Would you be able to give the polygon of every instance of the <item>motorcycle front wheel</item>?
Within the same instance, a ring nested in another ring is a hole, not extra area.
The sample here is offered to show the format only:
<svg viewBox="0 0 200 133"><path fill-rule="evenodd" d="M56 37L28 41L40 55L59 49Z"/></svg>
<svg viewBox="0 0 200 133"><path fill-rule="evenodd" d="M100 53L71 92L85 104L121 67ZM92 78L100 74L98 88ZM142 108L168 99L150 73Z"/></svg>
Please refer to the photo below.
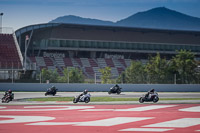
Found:
<svg viewBox="0 0 200 133"><path fill-rule="evenodd" d="M119 90L118 89L117 94L120 94L121 92L121 90Z"/></svg>
<svg viewBox="0 0 200 133"><path fill-rule="evenodd" d="M75 97L73 100L73 103L77 103L77 101Z"/></svg>
<svg viewBox="0 0 200 133"><path fill-rule="evenodd" d="M7 103L11 102L10 101L9 97L8 100L7 98L5 102Z"/></svg>
<svg viewBox="0 0 200 133"><path fill-rule="evenodd" d="M155 97L153 100L154 104L155 103L159 101L159 97Z"/></svg>
<svg viewBox="0 0 200 133"><path fill-rule="evenodd" d="M90 98L88 97L85 98L85 103L89 103L90 102Z"/></svg>
<svg viewBox="0 0 200 133"><path fill-rule="evenodd" d="M143 103L144 101L143 97L140 97L139 100L140 103Z"/></svg>

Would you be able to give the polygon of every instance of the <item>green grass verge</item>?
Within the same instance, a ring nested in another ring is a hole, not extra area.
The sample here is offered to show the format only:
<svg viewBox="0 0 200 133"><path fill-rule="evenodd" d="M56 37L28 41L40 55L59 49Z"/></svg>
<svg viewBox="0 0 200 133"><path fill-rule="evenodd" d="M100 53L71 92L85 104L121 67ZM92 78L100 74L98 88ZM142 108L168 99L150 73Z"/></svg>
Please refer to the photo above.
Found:
<svg viewBox="0 0 200 133"><path fill-rule="evenodd" d="M121 98L105 97L91 97L91 101L94 102L103 102L118 101L138 101L139 98ZM26 99L29 101L72 101L73 99L73 97L48 97L46 98L38 98ZM200 98L160 98L160 100L200 100Z"/></svg>

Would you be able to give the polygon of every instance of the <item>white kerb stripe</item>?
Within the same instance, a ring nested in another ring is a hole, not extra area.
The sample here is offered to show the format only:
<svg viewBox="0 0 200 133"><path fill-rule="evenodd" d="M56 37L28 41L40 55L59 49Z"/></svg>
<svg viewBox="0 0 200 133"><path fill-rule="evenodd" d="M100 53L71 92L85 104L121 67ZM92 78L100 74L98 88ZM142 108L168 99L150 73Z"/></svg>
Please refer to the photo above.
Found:
<svg viewBox="0 0 200 133"><path fill-rule="evenodd" d="M28 125L66 125L81 126L113 126L117 125L131 122L135 122L143 120L152 119L152 117L117 117L113 118L105 119L93 121L81 122L42 122L27 124Z"/></svg>
<svg viewBox="0 0 200 133"><path fill-rule="evenodd" d="M125 109L117 109L113 111L145 111L157 109L165 108L177 106L178 105L151 105L149 106L140 107Z"/></svg>
<svg viewBox="0 0 200 133"><path fill-rule="evenodd" d="M200 106L197 106L188 108L180 109L178 110L180 111L193 112L200 112Z"/></svg>
<svg viewBox="0 0 200 133"><path fill-rule="evenodd" d="M78 123L76 122L37 122L39 123L35 123L25 124L28 125L41 125L46 126L53 125L51 126L56 125L72 125Z"/></svg>
<svg viewBox="0 0 200 133"><path fill-rule="evenodd" d="M0 110L1 111L50 111L65 110L74 110L83 109L94 108L94 106L25 106L24 109L4 109Z"/></svg>
<svg viewBox="0 0 200 133"><path fill-rule="evenodd" d="M81 111L114 111L114 109L85 109L83 110L78 110Z"/></svg>
<svg viewBox="0 0 200 133"><path fill-rule="evenodd" d="M75 125L78 126L113 126L117 125L122 124L133 122L135 122L143 120L152 119L152 117L114 117L116 118L112 118L100 120L85 122L81 122Z"/></svg>
<svg viewBox="0 0 200 133"><path fill-rule="evenodd" d="M173 120L171 121L163 122L155 124L147 125L142 127L173 127L180 128L184 128L192 126L199 125L200 123L200 118L183 118L181 119Z"/></svg>
<svg viewBox="0 0 200 133"><path fill-rule="evenodd" d="M53 117L39 116L11 116L7 115L9 116L5 115L0 115L0 118L12 118L14 119L4 120L0 120L0 124L11 123L18 123L33 122L44 121L56 119Z"/></svg>
<svg viewBox="0 0 200 133"><path fill-rule="evenodd" d="M174 129L168 129L154 128L130 128L126 129L118 130L120 131L143 131L156 132L161 132L173 130Z"/></svg>

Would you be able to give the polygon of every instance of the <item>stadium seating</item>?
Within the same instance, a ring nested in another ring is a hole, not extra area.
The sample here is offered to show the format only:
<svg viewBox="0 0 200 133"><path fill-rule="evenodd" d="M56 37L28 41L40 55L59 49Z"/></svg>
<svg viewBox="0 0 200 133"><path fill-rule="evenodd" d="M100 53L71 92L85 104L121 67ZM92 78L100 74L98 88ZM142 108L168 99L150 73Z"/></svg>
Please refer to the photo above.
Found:
<svg viewBox="0 0 200 133"><path fill-rule="evenodd" d="M80 58L81 62L81 63L83 66L84 67L91 67L89 62L88 58Z"/></svg>
<svg viewBox="0 0 200 133"><path fill-rule="evenodd" d="M131 65L131 59L124 59L125 63L127 67Z"/></svg>
<svg viewBox="0 0 200 133"><path fill-rule="evenodd" d="M94 60L96 59L90 59L92 58L88 59L91 67L98 67L98 65L96 61Z"/></svg>
<svg viewBox="0 0 200 133"><path fill-rule="evenodd" d="M94 71L92 67L85 67L85 71L90 77L94 77Z"/></svg>
<svg viewBox="0 0 200 133"><path fill-rule="evenodd" d="M65 63L63 58L57 57L53 58L55 59L55 63L61 67L65 67Z"/></svg>
<svg viewBox="0 0 200 133"><path fill-rule="evenodd" d="M108 67L115 67L112 59L110 57L109 59L105 59L105 61Z"/></svg>
<svg viewBox="0 0 200 133"><path fill-rule="evenodd" d="M63 59L66 67L72 67L73 65L71 58L65 58Z"/></svg>
<svg viewBox="0 0 200 133"><path fill-rule="evenodd" d="M16 47L14 38L12 34L0 34L0 69L22 69L22 63L21 63L19 55Z"/></svg>
<svg viewBox="0 0 200 133"><path fill-rule="evenodd" d="M57 70L58 74L61 76L65 75L63 73L64 68L70 69L74 68L78 68L83 71L83 73L86 77L90 78L94 78L95 74L97 78L101 78L101 72L98 70L107 66L111 67L111 72L113 77L117 77L120 74L125 70L125 68L129 66L131 62L131 59L124 59L100 58L77 58L57 57L53 58L47 57L29 57L32 63L36 63L37 67L41 70L41 69L45 68L52 71Z"/></svg>
<svg viewBox="0 0 200 133"><path fill-rule="evenodd" d="M125 67L127 67L126 63L124 59L118 59L119 62Z"/></svg>
<svg viewBox="0 0 200 133"><path fill-rule="evenodd" d="M113 77L117 77L119 75L118 71L116 67L111 67L111 72Z"/></svg>
<svg viewBox="0 0 200 133"><path fill-rule="evenodd" d="M96 75L97 78L100 78L102 74L101 74L100 70L99 72L100 67L93 67L93 70Z"/></svg>
<svg viewBox="0 0 200 133"><path fill-rule="evenodd" d="M46 65L43 57L36 57L36 62L39 67L46 67Z"/></svg>
<svg viewBox="0 0 200 133"><path fill-rule="evenodd" d="M54 64L52 60L50 60L52 59L48 57L44 57L44 61L47 67L48 66L54 66Z"/></svg>
<svg viewBox="0 0 200 133"><path fill-rule="evenodd" d="M97 58L97 61L99 65L99 67L104 68L107 66L106 62L104 58Z"/></svg>
<svg viewBox="0 0 200 133"><path fill-rule="evenodd" d="M63 71L63 69L59 69L59 67L56 67L56 69L58 73L60 76L64 76Z"/></svg>
<svg viewBox="0 0 200 133"><path fill-rule="evenodd" d="M81 65L82 67L82 64L80 60L80 58L71 58L73 66L79 68Z"/></svg>
<svg viewBox="0 0 200 133"><path fill-rule="evenodd" d="M125 70L125 68L129 66L131 62L131 59L124 59L104 58L83 58L55 57L54 58L50 57L43 57L33 56L26 59L31 63L36 64L36 68L40 70L44 68L54 71L56 70L60 76L64 76L63 72L64 68L68 68L69 70L72 68L78 68L83 71L84 75L88 77L88 78L92 78L96 75L97 78L100 78L101 74L99 70L99 69L104 68L107 66L111 67L112 71L111 71L113 76L116 77L120 74ZM20 61L20 58L18 54L14 39L12 34L0 34L0 69L9 69L13 68L14 69L19 68L17 69L22 69L22 65Z"/></svg>
<svg viewBox="0 0 200 133"><path fill-rule="evenodd" d="M119 67L117 69L119 74L120 74L125 70L123 68Z"/></svg>

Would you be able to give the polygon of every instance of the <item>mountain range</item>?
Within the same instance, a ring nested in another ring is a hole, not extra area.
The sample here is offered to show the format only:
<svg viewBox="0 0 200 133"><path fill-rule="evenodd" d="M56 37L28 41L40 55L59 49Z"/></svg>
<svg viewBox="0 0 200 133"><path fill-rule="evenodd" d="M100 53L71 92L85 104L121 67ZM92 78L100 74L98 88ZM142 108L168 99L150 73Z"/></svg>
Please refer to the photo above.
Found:
<svg viewBox="0 0 200 133"><path fill-rule="evenodd" d="M98 19L84 18L77 16L70 15L66 16L59 17L49 22L50 23L63 23L82 24L93 25L112 26L132 27L141 28L147 28L158 29L177 30L185 30L196 31L200 31L200 18L190 16L173 10L163 7L158 7L145 11L136 13L124 19L120 20L116 22L99 20Z"/></svg>

